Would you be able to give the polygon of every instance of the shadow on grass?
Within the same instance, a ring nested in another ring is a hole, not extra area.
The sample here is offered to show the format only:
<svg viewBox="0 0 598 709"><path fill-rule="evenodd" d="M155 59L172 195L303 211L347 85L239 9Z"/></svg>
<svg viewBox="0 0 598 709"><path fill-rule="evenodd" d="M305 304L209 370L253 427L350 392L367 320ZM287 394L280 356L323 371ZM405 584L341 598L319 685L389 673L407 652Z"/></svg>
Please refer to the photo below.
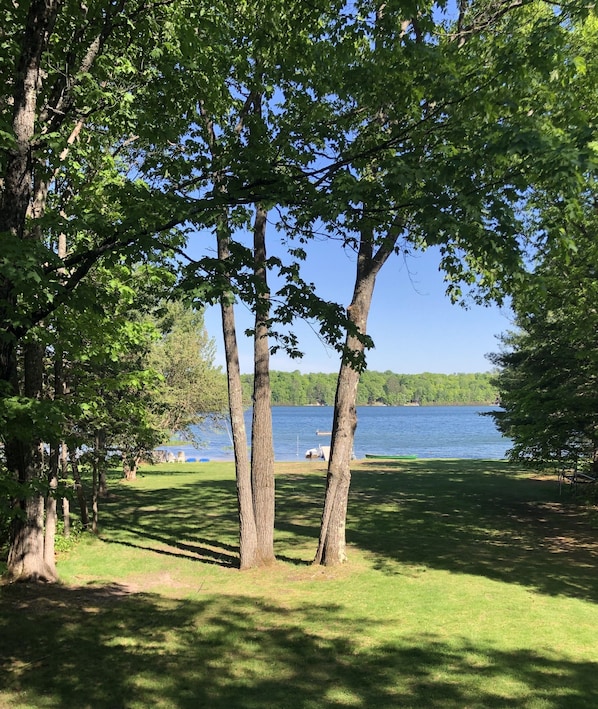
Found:
<svg viewBox="0 0 598 709"><path fill-rule="evenodd" d="M365 466L354 473L348 524L348 538L352 543L376 553L378 568L393 573L399 572L392 561L419 564L466 574L482 575L492 579L525 585L551 595L564 595L598 602L598 534L589 524L587 510L575 503L566 490L561 498L556 479L537 477L496 461L446 461L421 461L407 465L378 465L369 469Z"/></svg>
<svg viewBox="0 0 598 709"><path fill-rule="evenodd" d="M159 472L158 477L164 485L148 489L141 486L129 485L112 488L110 497L104 501L100 513L100 535L104 542L153 551L160 554L228 567L238 566L238 526L235 505L235 480L199 480L184 484L169 484L169 476Z"/></svg>
<svg viewBox="0 0 598 709"><path fill-rule="evenodd" d="M347 529L348 542L373 553L375 567L389 574L402 573L397 562L484 576L492 579L524 585L552 595L563 595L598 601L598 534L589 524L584 508L576 504L567 489L560 498L557 481L533 476L501 461L422 460L411 463L375 461L356 464L353 474ZM227 567L238 566L238 529L235 480L202 476L195 481L175 484L166 476L160 477L158 486L119 486L102 510L101 527L103 540ZM305 565L316 549L325 483L325 473L318 471L301 474L289 472L277 478L276 551L279 559Z"/></svg>
<svg viewBox="0 0 598 709"><path fill-rule="evenodd" d="M284 605L240 596L208 597L204 599L170 600L149 594L130 594L125 587L113 586L75 588L16 586L0 588L0 669L3 679L0 704L70 708L146 707L163 706L182 708L307 709L350 706L368 708L424 707L437 708L539 706L555 709L591 709L598 699L598 676L592 664L567 661L547 653L521 651L507 652L454 637L449 645L430 633L365 647L358 643L362 633L372 631L372 619L344 617L333 604L320 605L307 603L291 612Z"/></svg>
<svg viewBox="0 0 598 709"><path fill-rule="evenodd" d="M227 567L238 567L238 518L236 504L236 484L233 479L227 480L199 478L193 482L169 484L169 475L177 475L175 471L171 474L158 473L157 477L165 486L146 488L141 486L131 485L113 487L109 497L103 501L100 513L100 536L104 542L153 551L157 553ZM321 475L292 476L278 484L281 490L278 500L284 499L284 507L293 509L293 516L287 515L287 524L291 524L291 516L295 521L292 532L277 544L277 559L294 564L309 563L292 554L294 549L317 537L320 508L323 497L325 482Z"/></svg>

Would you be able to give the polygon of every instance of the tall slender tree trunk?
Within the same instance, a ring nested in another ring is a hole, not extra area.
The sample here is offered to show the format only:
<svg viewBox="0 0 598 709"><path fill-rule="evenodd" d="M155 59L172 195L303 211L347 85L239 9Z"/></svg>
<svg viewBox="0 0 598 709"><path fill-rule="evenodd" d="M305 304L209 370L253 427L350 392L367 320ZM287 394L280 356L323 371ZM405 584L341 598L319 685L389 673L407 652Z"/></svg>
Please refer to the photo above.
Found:
<svg viewBox="0 0 598 709"><path fill-rule="evenodd" d="M56 495L58 487L59 455L59 447L56 445L52 445L50 455L50 460L48 480L48 491L46 495L45 508L44 552L44 563L56 573L55 562L55 541L57 526L57 499Z"/></svg>
<svg viewBox="0 0 598 709"><path fill-rule="evenodd" d="M96 439L98 467L98 498L104 498L108 495L107 474L107 466L106 433L104 430L100 430L97 435Z"/></svg>
<svg viewBox="0 0 598 709"><path fill-rule="evenodd" d="M247 446L247 437L244 418L241 378L233 302L234 298L231 292L221 297L221 310L227 374L229 408L236 472L237 494L239 518L239 547L240 569L248 569L258 565L258 552L257 533L253 506L250 462ZM225 263L229 256L229 237L227 225L220 225L217 236L218 244L218 258Z"/></svg>
<svg viewBox="0 0 598 709"><path fill-rule="evenodd" d="M270 360L268 334L269 330L268 321L270 306L266 262L266 224L267 212L258 204L254 226L254 249L256 292L254 348L254 380L251 461L252 490L258 549L258 560L260 565L267 565L275 562L274 545L275 499L274 455L273 443L270 378Z"/></svg>
<svg viewBox="0 0 598 709"><path fill-rule="evenodd" d="M62 441L59 445L59 460L60 478L65 485L69 474L68 473L67 446ZM62 499L62 511L63 519L64 535L67 539L70 535L71 527L70 501L68 496L64 496Z"/></svg>
<svg viewBox="0 0 598 709"><path fill-rule="evenodd" d="M240 530L240 568L244 569L275 562L273 546L274 512L274 458L272 438L270 399L268 326L269 302L266 273L266 253L265 244L266 210L257 205L254 229L255 275L257 293L256 312L256 331L254 336L255 374L251 462L248 455L242 396L242 391L234 313L234 295L230 291L221 298L221 306L228 384L230 416L235 459ZM230 228L224 213L217 226L218 259L225 264L230 256ZM261 94L252 91L245 103L235 130L240 133L249 112L259 113L261 109ZM200 106L212 155L216 157L218 153L217 143L213 122ZM217 174L216 181L222 193L226 192L224 175ZM230 280L230 274L225 270L225 276Z"/></svg>
<svg viewBox="0 0 598 709"><path fill-rule="evenodd" d="M48 491L46 497L45 532L44 539L44 560L47 565L55 569L55 541L58 517L58 506L57 493L63 446L61 441L51 443L48 482ZM63 352L58 345L54 353L54 400L58 401L64 397L65 392L64 369ZM58 256L64 258L66 251L66 244L63 237L59 241Z"/></svg>
<svg viewBox="0 0 598 709"><path fill-rule="evenodd" d="M74 482L75 491L79 506L81 523L84 529L88 529L90 522L87 501L78 465L76 453L75 449L69 449L69 454Z"/></svg>
<svg viewBox="0 0 598 709"><path fill-rule="evenodd" d="M59 342L56 343L54 355L54 397L56 401L62 400L67 396L68 388L65 373L65 360L63 348ZM67 446L61 439L56 446L56 478L55 487L57 487L59 478L66 482L67 476ZM70 536L70 510L68 497L62 497L62 504L64 531L64 537ZM57 252L58 258L65 260L67 253L67 239L65 233L60 233L58 237ZM64 269L59 270L64 274ZM50 484L52 488L52 480Z"/></svg>
<svg viewBox="0 0 598 709"><path fill-rule="evenodd" d="M326 491L321 523L319 542L314 563L332 566L344 563L347 559L346 548L346 523L351 477L350 465L353 453L354 437L357 424L356 402L360 371L352 360L355 354L363 354L365 346L359 337L348 332L345 347L345 353L340 368L335 399L330 456L328 467ZM361 234L354 291L348 314L349 319L360 335L366 335L368 318L377 276L380 269L392 252L397 238L398 228L388 235L376 252L373 230L365 226Z"/></svg>
<svg viewBox="0 0 598 709"><path fill-rule="evenodd" d="M328 467L325 500L321 524L319 544L314 563L329 565L341 564L347 560L346 551L346 520L351 477L350 466L353 452L354 436L357 424L356 401L360 372L344 360L340 368L335 399L330 456ZM375 276L370 276L360 282L356 288L349 311L349 319L365 335L366 329L367 317L375 283ZM363 352L363 342L352 336L347 336L346 346L353 352Z"/></svg>
<svg viewBox="0 0 598 709"><path fill-rule="evenodd" d="M99 499L101 495L101 483L102 471L105 466L105 461L103 439L103 433L99 430L95 432L94 441L94 445L92 469L92 510L91 529L94 534L99 534Z"/></svg>

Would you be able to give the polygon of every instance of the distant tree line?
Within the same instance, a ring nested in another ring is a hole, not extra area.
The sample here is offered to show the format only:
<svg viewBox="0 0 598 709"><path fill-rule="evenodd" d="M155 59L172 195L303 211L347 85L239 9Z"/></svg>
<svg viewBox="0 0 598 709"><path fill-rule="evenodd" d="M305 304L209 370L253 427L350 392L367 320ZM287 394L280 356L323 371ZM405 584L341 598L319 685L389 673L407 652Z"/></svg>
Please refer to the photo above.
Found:
<svg viewBox="0 0 598 709"><path fill-rule="evenodd" d="M379 405L396 406L413 404L434 405L494 404L498 397L498 388L491 383L493 375L489 373L467 373L445 374L426 373L416 374L399 374L388 371L384 372L366 371L360 377L357 405ZM333 406L334 402L337 375L333 373L310 373L271 371L272 404L290 406L323 405ZM244 399L250 404L253 388L253 375L246 374L242 376L243 381Z"/></svg>

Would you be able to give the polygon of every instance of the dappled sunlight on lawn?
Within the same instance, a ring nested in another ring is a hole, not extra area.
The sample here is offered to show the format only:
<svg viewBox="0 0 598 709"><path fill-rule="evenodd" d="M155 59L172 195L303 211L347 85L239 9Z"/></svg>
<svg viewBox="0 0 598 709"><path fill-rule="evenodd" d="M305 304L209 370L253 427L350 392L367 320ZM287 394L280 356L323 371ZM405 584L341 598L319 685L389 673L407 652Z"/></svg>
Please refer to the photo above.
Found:
<svg viewBox="0 0 598 709"><path fill-rule="evenodd" d="M589 523L587 511L575 503L568 494L560 497L557 479L541 478L502 463L487 461L422 461L407 465L388 465L356 470L353 477L347 535L353 543L377 553L380 568L387 568L389 560L478 575L532 587L547 594L567 595L598 601L598 535Z"/></svg>
<svg viewBox="0 0 598 709"><path fill-rule="evenodd" d="M263 709L267 707L307 708L348 706L387 708L402 706L450 708L519 706L518 700L525 697L525 706L590 707L588 700L595 688L591 666L547 650L501 649L457 635L448 641L428 631L372 643L363 639L377 632L370 617L343 618L339 602L315 603L308 600L292 609L277 601L230 595L177 600L146 593L132 593L125 586L113 585L63 588L15 587L1 589L4 612L0 621L0 667L7 680L3 696L31 706L149 707L153 706ZM53 638L51 653L34 639L40 636Z"/></svg>
<svg viewBox="0 0 598 709"><path fill-rule="evenodd" d="M286 709L427 707L449 709L519 706L553 709L594 709L598 695L598 667L595 663L596 593L596 535L585 509L567 495L559 496L558 484L497 461L421 461L395 463L355 461L347 527L349 563L339 567L312 567L326 482L326 468L298 463L277 466L277 514L275 544L279 562L270 568L239 572L236 488L231 466L220 465L149 472L134 483L114 484L100 508L100 539L88 536L58 564L67 586L0 586L0 671L7 680L0 690L0 706L130 708L161 707L227 709Z"/></svg>
<svg viewBox="0 0 598 709"><path fill-rule="evenodd" d="M552 595L567 595L598 601L598 584L595 571L598 565L598 534L590 525L586 509L575 502L568 489L560 495L556 479L537 475L501 461L423 460L404 462L375 460L354 462L347 528L348 543L374 554L374 566L391 574L396 563L420 565L524 585ZM136 484L116 486L101 510L102 538L109 544L120 544L225 567L238 565L238 531L235 484L232 466L225 464L219 467L182 468L187 477L177 468L149 476ZM327 473L323 464L277 463L277 510L275 548L278 558L295 563L308 563L315 553Z"/></svg>

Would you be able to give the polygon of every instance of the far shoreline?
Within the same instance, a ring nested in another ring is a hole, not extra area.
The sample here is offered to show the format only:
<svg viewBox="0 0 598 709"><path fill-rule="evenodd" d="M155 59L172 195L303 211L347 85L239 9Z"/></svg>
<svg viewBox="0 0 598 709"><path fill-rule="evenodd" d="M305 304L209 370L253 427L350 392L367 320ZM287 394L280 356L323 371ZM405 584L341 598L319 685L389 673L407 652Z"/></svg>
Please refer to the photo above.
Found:
<svg viewBox="0 0 598 709"><path fill-rule="evenodd" d="M500 407L500 403L496 402L484 402L474 401L472 402L435 402L396 404L377 403L369 404L357 404L357 408L419 408L442 407L464 407L469 406ZM292 408L333 408L335 404L320 404L316 403L302 404L278 403L272 403L270 407L275 408L283 407Z"/></svg>

